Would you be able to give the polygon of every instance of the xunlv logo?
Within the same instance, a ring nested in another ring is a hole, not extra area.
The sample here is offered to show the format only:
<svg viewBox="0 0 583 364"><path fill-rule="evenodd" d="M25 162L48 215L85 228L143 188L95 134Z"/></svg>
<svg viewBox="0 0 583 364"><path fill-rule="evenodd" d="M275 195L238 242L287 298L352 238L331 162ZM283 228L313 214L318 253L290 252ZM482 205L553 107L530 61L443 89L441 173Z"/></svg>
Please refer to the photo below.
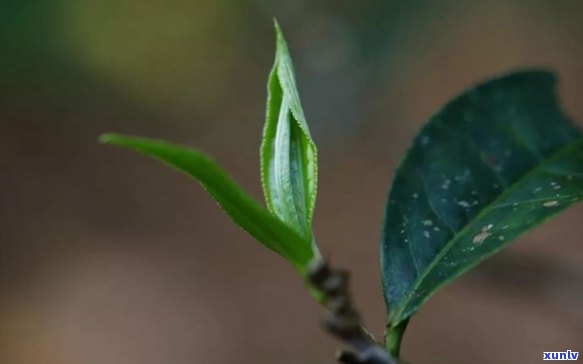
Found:
<svg viewBox="0 0 583 364"><path fill-rule="evenodd" d="M579 352L573 352L570 350L566 350L568 351L560 352L544 352L543 355L543 360L577 360L579 356Z"/></svg>

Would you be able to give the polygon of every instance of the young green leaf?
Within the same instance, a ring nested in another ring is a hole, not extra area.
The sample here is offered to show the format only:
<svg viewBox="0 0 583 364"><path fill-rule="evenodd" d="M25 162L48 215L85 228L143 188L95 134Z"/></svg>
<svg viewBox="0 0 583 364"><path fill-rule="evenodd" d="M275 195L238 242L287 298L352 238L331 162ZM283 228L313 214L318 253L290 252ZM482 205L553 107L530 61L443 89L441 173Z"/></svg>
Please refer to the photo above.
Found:
<svg viewBox="0 0 583 364"><path fill-rule="evenodd" d="M391 327L395 328L409 318L434 292L522 234L583 198L583 139L581 133L560 111L554 92L556 80L551 73L540 71L524 71L510 74L487 82L467 91L448 104L425 125L396 171L386 209L381 245L382 278Z"/></svg>
<svg viewBox="0 0 583 364"><path fill-rule="evenodd" d="M269 209L283 221L307 239L311 239L311 222L315 204L317 183L317 152L315 144L311 138L307 123L300 102L291 59L287 45L282 32L276 22L276 54L274 64L268 80L268 95L266 120L260 153L261 159L261 179L267 205Z"/></svg>
<svg viewBox="0 0 583 364"><path fill-rule="evenodd" d="M280 254L288 260L303 274L314 254L311 241L304 239L276 217L260 206L250 197L212 161L196 150L161 141L111 134L101 136L102 142L134 150L161 161L177 170L190 176L197 180L235 222L252 236L265 246Z"/></svg>

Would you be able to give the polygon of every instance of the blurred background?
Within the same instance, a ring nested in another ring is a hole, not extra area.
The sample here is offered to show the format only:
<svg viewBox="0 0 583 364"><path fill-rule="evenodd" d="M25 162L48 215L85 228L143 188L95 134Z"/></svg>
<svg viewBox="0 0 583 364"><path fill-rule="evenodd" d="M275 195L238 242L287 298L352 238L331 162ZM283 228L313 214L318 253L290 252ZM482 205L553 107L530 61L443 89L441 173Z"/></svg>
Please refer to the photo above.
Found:
<svg viewBox="0 0 583 364"><path fill-rule="evenodd" d="M378 242L383 205L393 169L423 121L442 104L464 88L487 77L519 67L550 66L560 74L560 92L565 110L576 120L583 121L583 1L331 0L319 1L297 0L140 0L4 0L0 2L0 364L189 364L193 363L314 364L333 363L333 351L341 346L319 328L322 309L312 302L291 267L235 227L196 184L165 167L130 152L96 144L98 134L111 131L161 138L198 147L213 156L253 195L261 200L258 167L258 151L265 110L265 83L274 55L272 17L277 16L287 36L296 65L300 93L313 135L319 146L320 182L314 229L325 255L337 266L351 269L356 299L371 330L382 337L385 310L379 283ZM537 363L544 351L583 350L583 204L529 234L435 296L412 321L404 341L404 356L416 364Z"/></svg>

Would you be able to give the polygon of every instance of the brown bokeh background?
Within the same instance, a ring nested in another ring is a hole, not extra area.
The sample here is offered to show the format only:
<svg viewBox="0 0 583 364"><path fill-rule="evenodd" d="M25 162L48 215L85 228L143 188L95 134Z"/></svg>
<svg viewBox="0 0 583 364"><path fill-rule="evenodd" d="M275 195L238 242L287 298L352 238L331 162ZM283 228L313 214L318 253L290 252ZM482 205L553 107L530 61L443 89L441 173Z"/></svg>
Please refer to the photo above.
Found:
<svg viewBox="0 0 583 364"><path fill-rule="evenodd" d="M295 61L302 100L320 153L320 184L314 228L324 253L336 265L353 271L353 289L370 329L382 336L385 313L379 282L378 241L382 210L392 170L425 118L463 88L492 75L518 67L551 66L561 75L560 91L565 109L576 120L583 121L583 5L582 1L509 0L487 1L295 0L166 0L66 0L44 1L3 0L0 4L0 364L226 364L321 364L334 362L332 354L339 344L324 334L318 324L323 310L311 301L291 267L236 228L196 184L169 169L128 152L96 144L98 134L110 131L162 138L195 146L214 156L238 182L259 199L258 150L264 114L266 77L273 59L272 16L278 18L287 35ZM438 294L413 319L404 342L404 356L416 364L538 363L544 351L583 350L583 205L579 205L537 229Z"/></svg>

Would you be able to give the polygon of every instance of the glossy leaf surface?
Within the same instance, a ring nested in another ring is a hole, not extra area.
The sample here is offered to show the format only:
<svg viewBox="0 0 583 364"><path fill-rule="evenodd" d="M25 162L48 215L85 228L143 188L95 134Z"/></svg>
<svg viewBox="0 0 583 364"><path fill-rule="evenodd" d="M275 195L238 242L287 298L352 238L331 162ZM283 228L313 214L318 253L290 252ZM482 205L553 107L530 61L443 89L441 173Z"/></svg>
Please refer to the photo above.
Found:
<svg viewBox="0 0 583 364"><path fill-rule="evenodd" d="M286 42L279 27L276 22L276 52L275 61L268 80L268 96L266 120L261 148L261 178L267 205L269 209L287 224L307 239L311 239L311 222L315 204L317 183L317 152L315 144L311 138L307 123L301 106L296 84L292 62Z"/></svg>
<svg viewBox="0 0 583 364"><path fill-rule="evenodd" d="M555 94L555 78L551 73L540 71L524 71L510 74L491 80L465 92L436 113L422 129L395 174L386 209L381 245L382 277L390 324L394 327L408 318L439 288L463 273L531 228L543 222L583 198L583 141L581 133L560 111Z"/></svg>
<svg viewBox="0 0 583 364"><path fill-rule="evenodd" d="M252 236L265 246L280 254L292 263L303 274L307 266L314 254L311 241L304 239L268 211L261 207L250 197L212 161L196 150L161 141L111 134L100 137L102 142L131 149L156 159L197 180L235 222Z"/></svg>

